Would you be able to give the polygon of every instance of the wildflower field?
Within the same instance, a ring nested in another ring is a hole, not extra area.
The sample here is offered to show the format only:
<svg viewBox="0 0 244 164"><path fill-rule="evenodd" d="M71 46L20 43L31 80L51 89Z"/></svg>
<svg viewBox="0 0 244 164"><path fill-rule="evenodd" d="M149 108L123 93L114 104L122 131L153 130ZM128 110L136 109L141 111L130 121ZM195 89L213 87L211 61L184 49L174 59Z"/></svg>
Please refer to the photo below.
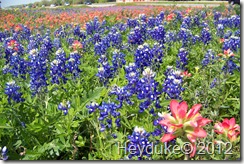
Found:
<svg viewBox="0 0 244 164"><path fill-rule="evenodd" d="M11 10L0 10L0 153L0 159L5 160L236 160L240 159L240 35L240 8L226 5L217 7L194 7L190 8L182 7L148 6L121 6L98 8Z"/></svg>

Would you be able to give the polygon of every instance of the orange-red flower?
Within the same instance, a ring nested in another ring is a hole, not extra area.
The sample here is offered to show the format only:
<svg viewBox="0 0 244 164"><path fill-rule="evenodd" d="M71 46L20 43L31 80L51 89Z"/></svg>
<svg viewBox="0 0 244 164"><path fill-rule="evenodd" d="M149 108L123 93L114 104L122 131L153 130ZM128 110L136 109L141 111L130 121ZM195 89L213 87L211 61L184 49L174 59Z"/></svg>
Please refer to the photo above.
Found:
<svg viewBox="0 0 244 164"><path fill-rule="evenodd" d="M229 49L228 50L224 50L224 54L220 53L219 55L218 53L218 56L222 56L226 58L228 58L236 55Z"/></svg>
<svg viewBox="0 0 244 164"><path fill-rule="evenodd" d="M166 18L167 21L171 21L174 17L175 15L176 14L173 13L169 14Z"/></svg>
<svg viewBox="0 0 244 164"><path fill-rule="evenodd" d="M23 29L21 25L17 25L15 28L15 32L16 30L17 32L22 30Z"/></svg>
<svg viewBox="0 0 244 164"><path fill-rule="evenodd" d="M18 51L18 47L17 46L19 45L17 41L12 39L13 40L11 40L7 43L8 47L8 48L13 49L16 51Z"/></svg>
<svg viewBox="0 0 244 164"><path fill-rule="evenodd" d="M185 77L189 77L193 74L189 73L187 72L189 71L185 71L180 74L183 75Z"/></svg>
<svg viewBox="0 0 244 164"><path fill-rule="evenodd" d="M240 134L240 126L237 124L236 123L235 118L231 118L230 120L226 119L224 119L222 123L219 122L215 124L214 128L216 129L215 132L219 134L223 135L224 139L225 138L229 137L227 138L232 142L236 140L238 135Z"/></svg>
<svg viewBox="0 0 244 164"><path fill-rule="evenodd" d="M72 45L72 46L74 50L78 50L82 48L82 44L77 40L75 40Z"/></svg>
<svg viewBox="0 0 244 164"><path fill-rule="evenodd" d="M193 105L191 109L187 112L188 108L188 104L184 101L180 103L176 100L171 100L170 104L170 108L172 116L168 113L164 113L160 115L164 118L159 123L162 125L167 127L167 131L168 133L164 135L161 139L161 142L167 142L175 138L180 137L180 136L185 137L192 143L193 149L194 150L190 156L192 157L195 155L196 147L195 143L197 138L205 138L207 135L206 131L202 128L202 127L211 122L211 120L202 117L199 111L202 105L201 104L197 104Z"/></svg>
<svg viewBox="0 0 244 164"><path fill-rule="evenodd" d="M222 43L226 40L223 38L222 38L220 39L220 43Z"/></svg>

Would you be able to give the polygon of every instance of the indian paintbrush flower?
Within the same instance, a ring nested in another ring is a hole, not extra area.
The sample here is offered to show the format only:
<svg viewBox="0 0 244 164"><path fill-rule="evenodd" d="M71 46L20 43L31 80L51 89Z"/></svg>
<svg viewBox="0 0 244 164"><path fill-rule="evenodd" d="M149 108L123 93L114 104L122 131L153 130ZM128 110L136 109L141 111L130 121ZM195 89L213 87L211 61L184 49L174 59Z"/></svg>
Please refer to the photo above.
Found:
<svg viewBox="0 0 244 164"><path fill-rule="evenodd" d="M205 138L207 135L207 133L202 127L211 122L211 120L206 118L203 118L199 112L202 106L201 104L197 104L193 105L191 109L187 112L188 108L187 102L183 101L179 103L178 101L173 99L172 101L171 99L170 106L171 114L167 113L162 113L162 116L163 120L162 120L158 123L164 126L167 126L167 131L161 139L161 142L167 142L172 140L178 137L184 137L189 140L192 144L193 148L194 151L191 153L190 157L194 156L196 151L196 147L195 143L198 137L199 138Z"/></svg>

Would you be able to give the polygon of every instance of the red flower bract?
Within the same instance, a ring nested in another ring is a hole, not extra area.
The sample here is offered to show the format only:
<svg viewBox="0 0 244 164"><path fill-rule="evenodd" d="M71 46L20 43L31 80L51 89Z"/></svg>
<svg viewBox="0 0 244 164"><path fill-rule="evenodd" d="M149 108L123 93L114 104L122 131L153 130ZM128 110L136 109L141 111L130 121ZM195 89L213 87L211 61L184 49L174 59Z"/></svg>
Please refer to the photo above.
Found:
<svg viewBox="0 0 244 164"><path fill-rule="evenodd" d="M188 104L184 101L180 103L179 102L175 100L171 100L170 104L170 108L172 116L168 113L166 113L162 114L163 120L159 122L162 126L167 126L167 129L168 133L164 135L161 139L161 142L167 142L173 139L181 136L186 138L191 142L194 149L195 150L196 148L194 142L196 142L197 137L198 138L205 138L207 135L206 131L201 128L212 121L210 119L204 118L200 115L199 111L201 108L201 104L197 104L193 105L191 109L187 112L188 108ZM195 151L194 151L193 151L191 155L189 156L193 157L195 155Z"/></svg>
<svg viewBox="0 0 244 164"><path fill-rule="evenodd" d="M231 118L230 120L226 119L225 118L221 124L220 122L215 124L214 128L216 129L215 132L219 134L223 135L224 139L225 138L229 137L227 138L232 142L236 140L238 135L240 134L240 126L237 124L236 123L235 118Z"/></svg>

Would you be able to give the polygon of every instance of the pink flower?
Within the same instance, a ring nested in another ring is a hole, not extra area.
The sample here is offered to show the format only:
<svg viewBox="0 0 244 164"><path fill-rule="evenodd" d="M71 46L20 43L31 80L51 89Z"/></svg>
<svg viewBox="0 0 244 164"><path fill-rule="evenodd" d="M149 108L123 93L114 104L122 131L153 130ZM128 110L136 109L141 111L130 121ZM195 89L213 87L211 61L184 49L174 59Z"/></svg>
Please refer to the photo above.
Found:
<svg viewBox="0 0 244 164"><path fill-rule="evenodd" d="M18 47L19 45L17 41L12 39L13 40L11 40L7 43L8 47L15 50L16 51L18 51Z"/></svg>
<svg viewBox="0 0 244 164"><path fill-rule="evenodd" d="M81 49L82 48L82 44L77 40L75 40L72 45L73 49L76 50Z"/></svg>
<svg viewBox="0 0 244 164"><path fill-rule="evenodd" d="M167 113L161 115L164 119L159 122L162 126L167 126L167 131L168 133L164 135L161 139L161 142L167 142L175 138L185 135L186 138L191 142L194 149L192 150L194 150L190 156L193 157L195 154L196 147L195 143L197 138L205 138L207 135L206 131L202 128L202 127L211 122L211 120L204 118L200 115L199 111L202 105L201 104L197 104L193 105L191 109L187 112L188 108L188 104L184 101L180 103L179 102L175 100L171 100L170 104L170 108L172 116Z"/></svg>
<svg viewBox="0 0 244 164"><path fill-rule="evenodd" d="M189 77L193 74L189 73L187 72L189 71L185 71L181 73L184 77Z"/></svg>
<svg viewBox="0 0 244 164"><path fill-rule="evenodd" d="M220 43L222 43L226 40L223 38L222 38L220 39Z"/></svg>
<svg viewBox="0 0 244 164"><path fill-rule="evenodd" d="M228 139L232 142L236 140L238 135L240 134L240 126L237 124L236 123L235 118L231 118L230 120L226 119L224 119L222 123L219 122L215 124L214 128L216 129L215 132L222 135L226 138L228 137Z"/></svg>

